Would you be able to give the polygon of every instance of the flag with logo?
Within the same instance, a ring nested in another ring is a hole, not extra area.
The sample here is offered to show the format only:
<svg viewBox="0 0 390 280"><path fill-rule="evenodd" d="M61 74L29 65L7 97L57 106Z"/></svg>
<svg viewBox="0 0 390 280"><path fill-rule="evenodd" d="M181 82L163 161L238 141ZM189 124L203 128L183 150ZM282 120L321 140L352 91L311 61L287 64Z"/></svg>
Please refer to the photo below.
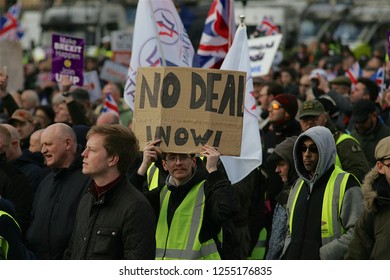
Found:
<svg viewBox="0 0 390 280"><path fill-rule="evenodd" d="M0 40L15 41L17 41L21 39L24 33L18 20L21 9L21 4L18 2L10 7L6 14L0 17Z"/></svg>
<svg viewBox="0 0 390 280"><path fill-rule="evenodd" d="M185 67L192 67L197 65L195 60L196 58L194 49L172 0L140 0L138 2L133 35L133 44L132 55L126 81L124 92L124 99L131 109L134 110L134 104L136 80L136 75L138 67L176 66Z"/></svg>
<svg viewBox="0 0 390 280"><path fill-rule="evenodd" d="M204 68L219 69L233 41L235 32L234 11L234 0L214 0L211 5L208 16L206 19L204 28L197 53L197 55L200 67Z"/></svg>
<svg viewBox="0 0 390 280"><path fill-rule="evenodd" d="M267 36L280 34L280 32L278 26L275 24L272 16L264 16L262 20L256 28L256 32L257 30L261 36Z"/></svg>
<svg viewBox="0 0 390 280"><path fill-rule="evenodd" d="M247 74L244 110L243 128L242 135L242 140L240 157L225 156L221 156L221 160L224 166L230 181L233 184L241 180L262 163L262 148L258 124L258 118L256 112L256 102L253 93L253 79L251 73L249 51L246 26L243 24L238 27L233 43L220 69L229 70L245 71Z"/></svg>
<svg viewBox="0 0 390 280"><path fill-rule="evenodd" d="M115 113L118 117L119 118L120 116L118 107L110 92L107 92L106 97L104 101L103 106L102 113L111 112Z"/></svg>

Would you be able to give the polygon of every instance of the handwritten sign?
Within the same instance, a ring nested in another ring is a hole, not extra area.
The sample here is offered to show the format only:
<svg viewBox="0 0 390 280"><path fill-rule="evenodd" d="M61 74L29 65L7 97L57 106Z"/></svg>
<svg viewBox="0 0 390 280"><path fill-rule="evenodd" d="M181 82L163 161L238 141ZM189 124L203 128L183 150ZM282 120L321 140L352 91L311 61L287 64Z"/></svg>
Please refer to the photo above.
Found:
<svg viewBox="0 0 390 280"><path fill-rule="evenodd" d="M140 67L137 73L137 82L133 128L139 140L141 149L150 141L157 138L162 139L160 147L163 152L187 153L200 153L202 145L207 144L218 148L221 154L239 156L241 149L242 128L243 122L243 108L246 78L246 72L182 67Z"/></svg>

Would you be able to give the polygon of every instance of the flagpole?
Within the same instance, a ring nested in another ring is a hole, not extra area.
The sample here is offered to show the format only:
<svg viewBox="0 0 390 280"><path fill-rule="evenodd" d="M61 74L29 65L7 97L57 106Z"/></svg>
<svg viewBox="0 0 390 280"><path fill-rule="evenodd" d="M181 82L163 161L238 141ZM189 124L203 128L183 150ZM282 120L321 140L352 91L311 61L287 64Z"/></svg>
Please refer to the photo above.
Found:
<svg viewBox="0 0 390 280"><path fill-rule="evenodd" d="M244 20L245 22L245 15L240 15L240 26L244 27L243 26L245 25Z"/></svg>
<svg viewBox="0 0 390 280"><path fill-rule="evenodd" d="M154 25L153 24L155 31L157 43L157 48L158 48L161 55L162 62L162 66L166 66L166 62L165 57L161 43L160 38L158 34L157 25L154 13L153 6L151 0L148 0L148 3L150 7L150 10L152 14Z"/></svg>

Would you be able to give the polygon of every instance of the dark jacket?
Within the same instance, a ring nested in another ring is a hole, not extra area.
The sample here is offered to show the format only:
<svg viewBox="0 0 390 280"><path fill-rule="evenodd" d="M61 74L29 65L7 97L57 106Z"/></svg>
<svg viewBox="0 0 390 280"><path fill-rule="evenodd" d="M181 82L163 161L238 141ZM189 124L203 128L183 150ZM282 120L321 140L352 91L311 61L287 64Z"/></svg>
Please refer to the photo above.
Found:
<svg viewBox="0 0 390 280"><path fill-rule="evenodd" d="M386 179L385 175L379 173L376 169L373 169L366 175L363 186L364 202L365 208L363 213L360 217L356 224L354 236L349 246L345 259L355 259L364 260L375 259L390 260L390 238L389 240L390 232L390 186Z"/></svg>
<svg viewBox="0 0 390 280"><path fill-rule="evenodd" d="M31 158L32 153L27 150L23 150L23 154L18 158L10 162L15 166L28 178L32 188L33 193L34 195L36 191L38 187L38 186L43 179L46 174L44 169L38 165L38 163Z"/></svg>
<svg viewBox="0 0 390 280"><path fill-rule="evenodd" d="M385 137L390 136L390 127L387 126L381 123L381 122L378 118L375 126L367 133L363 135L358 133L355 129L352 130L351 135L353 136L360 142L362 150L363 150L368 161L369 161L370 167L374 167L376 160L374 157L375 152L375 148L377 144L381 139Z"/></svg>
<svg viewBox="0 0 390 280"><path fill-rule="evenodd" d="M92 179L82 173L82 160L79 149L78 156L69 168L61 169L53 168L51 172L43 179L38 188L34 198L33 209L32 213L33 219L27 235L27 240L30 248L36 255L38 259L63 259L63 255L72 233L77 209L80 200L87 190L91 183Z"/></svg>
<svg viewBox="0 0 390 280"><path fill-rule="evenodd" d="M121 259L138 260L155 259L155 230L156 222L152 207L143 194L130 184L124 175L116 185L111 188L98 199L90 192L84 195L79 205L74 230L68 247L63 258L68 259L94 259L117 260Z"/></svg>
<svg viewBox="0 0 390 280"><path fill-rule="evenodd" d="M334 224L337 221L344 231L340 236L334 235L324 242L321 233L323 203L325 190L330 177L335 168L334 164L336 148L333 136L327 128L320 126L316 126L309 129L300 135L295 143L293 156L296 170L303 183L301 191L294 194L294 188L290 194L287 205L287 212L292 221L292 230L289 226L282 257L284 259L342 259L346 251L352 236L355 224L363 208L362 199L362 195L359 181L352 174L348 178L343 198L337 219L332 220ZM300 147L306 137L312 138L318 149L318 162L313 177L309 176L303 163L302 153ZM294 210L292 213L293 202L295 202ZM296 188L297 184L293 187Z"/></svg>
<svg viewBox="0 0 390 280"><path fill-rule="evenodd" d="M9 216L14 217L15 213L15 209L13 203L1 197L0 198L0 211L3 211L9 215L5 215L7 214L0 215L0 237L6 240L9 246L7 257L8 260L20 260L35 259L34 255L29 251L26 248L23 241L21 229L15 220Z"/></svg>
<svg viewBox="0 0 390 280"><path fill-rule="evenodd" d="M193 186L206 179L204 187L205 195L205 214L202 222L202 226L199 235L199 242L203 243L217 236L221 229L223 224L230 222L233 216L238 213L240 204L234 189L226 177L221 172L216 171L209 174L206 169L204 163L197 157L197 167L194 174L189 181L178 187L172 186L168 184L168 190L171 192L168 206L167 217L168 223L170 223L176 210L185 198ZM156 213L156 217L159 217L160 205L160 192L163 186L150 191L143 189ZM147 178L136 174L131 179L134 184L138 188L142 189L143 181ZM222 258L232 252L227 252L219 251ZM167 177L168 183L170 176Z"/></svg>
<svg viewBox="0 0 390 280"><path fill-rule="evenodd" d="M6 199L10 200L15 206L15 217L21 228L22 232L23 239L25 238L27 230L30 225L31 219L31 212L33 200L33 195L32 188L27 177L12 164L8 162L6 162L4 153L0 157L0 195Z"/></svg>

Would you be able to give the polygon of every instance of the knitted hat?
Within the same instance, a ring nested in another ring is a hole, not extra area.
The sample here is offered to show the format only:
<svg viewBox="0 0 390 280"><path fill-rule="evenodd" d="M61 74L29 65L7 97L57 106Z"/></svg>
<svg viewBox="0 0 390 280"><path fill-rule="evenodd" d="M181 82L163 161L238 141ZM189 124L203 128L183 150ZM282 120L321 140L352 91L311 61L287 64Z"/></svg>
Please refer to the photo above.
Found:
<svg viewBox="0 0 390 280"><path fill-rule="evenodd" d="M296 115L298 110L298 105L297 98L295 95L289 94L280 94L276 96L275 95L274 100L278 101L281 105L289 114L292 119L295 118Z"/></svg>

